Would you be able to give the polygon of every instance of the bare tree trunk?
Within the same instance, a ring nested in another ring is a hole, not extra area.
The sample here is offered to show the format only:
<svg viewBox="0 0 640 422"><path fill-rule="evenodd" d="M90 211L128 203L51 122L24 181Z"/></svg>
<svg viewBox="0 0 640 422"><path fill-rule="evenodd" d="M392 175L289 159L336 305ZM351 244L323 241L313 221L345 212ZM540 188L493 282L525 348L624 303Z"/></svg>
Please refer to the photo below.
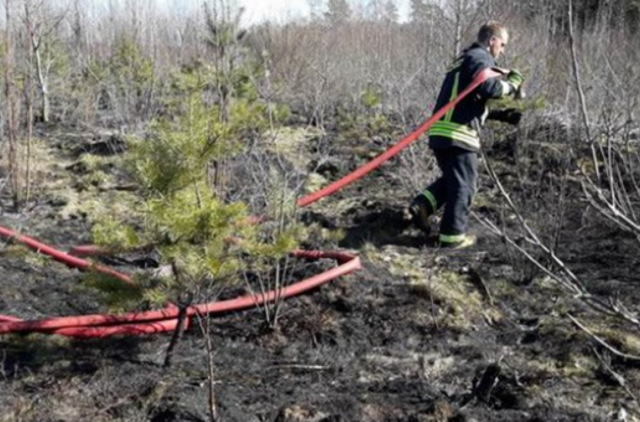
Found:
<svg viewBox="0 0 640 422"><path fill-rule="evenodd" d="M40 111L40 118L42 122L50 122L50 101L49 96L48 81L46 77L44 76L43 67L40 49L37 46L35 38L33 41L33 46L35 50L36 66L38 78L38 85L40 89L41 98Z"/></svg>
<svg viewBox="0 0 640 422"><path fill-rule="evenodd" d="M177 325L166 351L165 355L165 359L163 365L164 368L170 368L172 365L175 348L180 341L184 332L185 324L187 316L187 311L188 305L183 304L179 304L179 311L177 319Z"/></svg>
<svg viewBox="0 0 640 422"><path fill-rule="evenodd" d="M455 7L455 21L454 46L453 57L457 56L461 50L463 20L463 12L464 6L463 4L464 0L456 0Z"/></svg>
<svg viewBox="0 0 640 422"><path fill-rule="evenodd" d="M25 3L25 20L27 35L26 39L27 61L27 68L25 89L24 94L25 96L27 124L26 145L26 164L25 187L25 201L29 203L31 192L31 168L32 146L33 129L34 123L33 100L34 95L33 86L33 76L32 72L33 66L33 52L31 44L32 36L34 31L33 24L31 17L31 2L28 0Z"/></svg>
<svg viewBox="0 0 640 422"><path fill-rule="evenodd" d="M41 48L42 37L32 27L29 33L31 45L29 47L29 54L31 57L35 56L35 69L37 73L37 79L41 97L40 118L42 122L49 122L49 105L48 86L48 82L44 68L41 53ZM30 60L30 71L33 60Z"/></svg>
<svg viewBox="0 0 640 422"><path fill-rule="evenodd" d="M572 57L572 65L576 87L579 98L583 121L588 140L591 144L592 157L597 180L601 180L601 178L597 156L596 149L591 136L590 123L584 91L582 86L582 82L575 41L573 15L573 0L569 0L568 11L569 37L570 46Z"/></svg>
<svg viewBox="0 0 640 422"><path fill-rule="evenodd" d="M584 126L589 140L591 140L590 127L590 122L586 106L586 102L582 85L577 53L575 42L573 18L573 8L572 6L573 0L570 0L568 10L569 34L569 38L572 57L572 64L576 86L579 97Z"/></svg>
<svg viewBox="0 0 640 422"><path fill-rule="evenodd" d="M187 320L187 311L189 307L193 302L193 298L190 294L179 298L178 297L177 304L179 310L177 318L177 325L166 351L163 367L168 369L172 365L175 348L181 339L185 329ZM174 260L171 264L172 270L178 284L182 284L182 274L177 264Z"/></svg>
<svg viewBox="0 0 640 422"><path fill-rule="evenodd" d="M207 361L208 402L209 422L217 422L219 419L217 408L217 404L215 388L215 373L214 352L211 331L211 319L198 313L198 320L201 331L205 340L205 345ZM206 324L202 322L206 320Z"/></svg>
<svg viewBox="0 0 640 422"><path fill-rule="evenodd" d="M213 38L212 46L217 74L216 79L216 87L219 104L219 121L226 124L229 120L229 105L232 86L230 86L231 73L233 72L233 53L236 27L232 23L229 6L223 1L214 0L211 9L207 9L207 18L209 22L209 31ZM209 167L211 187L214 192L220 199L224 200L226 193L226 176L228 164L226 159L213 161Z"/></svg>
<svg viewBox="0 0 640 422"><path fill-rule="evenodd" d="M12 189L12 194L15 208L19 209L21 201L21 190L19 170L18 149L17 99L15 98L14 91L13 47L11 28L12 18L11 14L12 4L11 0L5 0L6 16L6 39L5 68L4 74L5 78L6 120L7 124L8 154L8 165L10 185Z"/></svg>

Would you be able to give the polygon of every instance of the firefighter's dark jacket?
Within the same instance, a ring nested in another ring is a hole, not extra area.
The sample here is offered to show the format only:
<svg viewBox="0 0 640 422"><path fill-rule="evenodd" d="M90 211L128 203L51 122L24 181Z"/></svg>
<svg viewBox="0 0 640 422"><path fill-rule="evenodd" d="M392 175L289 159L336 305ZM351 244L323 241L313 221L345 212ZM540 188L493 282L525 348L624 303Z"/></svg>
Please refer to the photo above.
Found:
<svg viewBox="0 0 640 422"><path fill-rule="evenodd" d="M486 104L489 99L503 97L505 89L502 82L497 78L489 78L463 99L441 119L432 126L429 131L429 144L431 148L438 149L456 146L467 150L476 151L480 149L478 130L483 124L487 114ZM458 96L472 81L478 72L496 65L494 59L486 48L476 43L464 51L448 69L433 112L438 110Z"/></svg>

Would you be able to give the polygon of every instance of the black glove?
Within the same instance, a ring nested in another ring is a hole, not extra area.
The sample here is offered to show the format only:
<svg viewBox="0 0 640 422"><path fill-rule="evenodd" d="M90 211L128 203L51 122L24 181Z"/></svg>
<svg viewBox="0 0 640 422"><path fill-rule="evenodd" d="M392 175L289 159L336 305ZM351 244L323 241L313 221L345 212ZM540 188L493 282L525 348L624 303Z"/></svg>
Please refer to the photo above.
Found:
<svg viewBox="0 0 640 422"><path fill-rule="evenodd" d="M509 108L505 109L491 110L486 118L489 120L495 120L514 125L518 125L522 117L522 112L514 108Z"/></svg>

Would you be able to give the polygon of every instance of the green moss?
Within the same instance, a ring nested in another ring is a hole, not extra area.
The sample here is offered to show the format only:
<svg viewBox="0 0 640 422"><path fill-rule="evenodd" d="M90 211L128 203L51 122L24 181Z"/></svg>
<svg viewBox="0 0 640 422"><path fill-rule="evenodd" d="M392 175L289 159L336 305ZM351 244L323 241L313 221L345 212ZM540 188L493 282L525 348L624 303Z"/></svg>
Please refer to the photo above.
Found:
<svg viewBox="0 0 640 422"><path fill-rule="evenodd" d="M329 184L329 182L326 178L321 175L317 173L310 173L307 178L304 188L305 188L305 192L310 193L315 192L319 190Z"/></svg>
<svg viewBox="0 0 640 422"><path fill-rule="evenodd" d="M555 360L550 358L540 357L533 359L527 361L526 370L531 377L539 379L543 383L546 379L553 378L589 378L593 376L598 367L598 364L593 357L577 354L567 354L565 359L561 360Z"/></svg>
<svg viewBox="0 0 640 422"><path fill-rule="evenodd" d="M444 270L434 275L429 279L415 279L412 287L415 294L436 304L438 308L438 318L440 325L450 328L463 329L468 329L482 319L492 322L499 321L502 317L499 310L490 306L484 299L482 295L472 283L468 280L467 276L454 271Z"/></svg>
<svg viewBox="0 0 640 422"><path fill-rule="evenodd" d="M424 270L418 265L416 265L415 257L408 255L404 255L388 251L385 253L383 252L380 256L380 260L386 262L392 275L397 276L409 281L418 282L425 278Z"/></svg>
<svg viewBox="0 0 640 422"><path fill-rule="evenodd" d="M636 333L625 331L623 329L615 328L615 324L611 323L609 326L602 324L595 325L595 328L589 328L592 332L603 339L616 348L621 352L636 356L640 356L640 338Z"/></svg>
<svg viewBox="0 0 640 422"><path fill-rule="evenodd" d="M496 298L503 297L512 297L520 293L514 283L505 278L492 278L490 285L491 292Z"/></svg>
<svg viewBox="0 0 640 422"><path fill-rule="evenodd" d="M369 242L364 242L358 251L360 255L366 258L373 263L379 263L383 262L382 254L379 250L373 243Z"/></svg>
<svg viewBox="0 0 640 422"><path fill-rule="evenodd" d="M117 162L119 158L113 157L106 157L100 156L93 154L85 153L80 155L78 159L77 164L85 173L90 173L99 170L104 170L108 166Z"/></svg>
<svg viewBox="0 0 640 422"><path fill-rule="evenodd" d="M317 131L310 130L305 128L290 128L284 127L276 130L265 132L264 137L270 150L283 157L289 162L293 164L298 170L304 171L308 168L312 158L308 152L308 141L317 135Z"/></svg>

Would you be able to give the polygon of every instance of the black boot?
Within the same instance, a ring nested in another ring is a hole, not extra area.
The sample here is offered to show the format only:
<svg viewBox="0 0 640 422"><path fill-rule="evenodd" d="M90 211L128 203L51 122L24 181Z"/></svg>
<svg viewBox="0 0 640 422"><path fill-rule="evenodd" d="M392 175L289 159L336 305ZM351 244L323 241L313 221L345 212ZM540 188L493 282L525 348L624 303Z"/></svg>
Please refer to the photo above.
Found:
<svg viewBox="0 0 640 422"><path fill-rule="evenodd" d="M424 195L420 194L414 198L412 202L409 207L409 212L411 215L413 224L427 236L429 236L431 230L430 227L429 217L433 214L431 210L432 206Z"/></svg>

